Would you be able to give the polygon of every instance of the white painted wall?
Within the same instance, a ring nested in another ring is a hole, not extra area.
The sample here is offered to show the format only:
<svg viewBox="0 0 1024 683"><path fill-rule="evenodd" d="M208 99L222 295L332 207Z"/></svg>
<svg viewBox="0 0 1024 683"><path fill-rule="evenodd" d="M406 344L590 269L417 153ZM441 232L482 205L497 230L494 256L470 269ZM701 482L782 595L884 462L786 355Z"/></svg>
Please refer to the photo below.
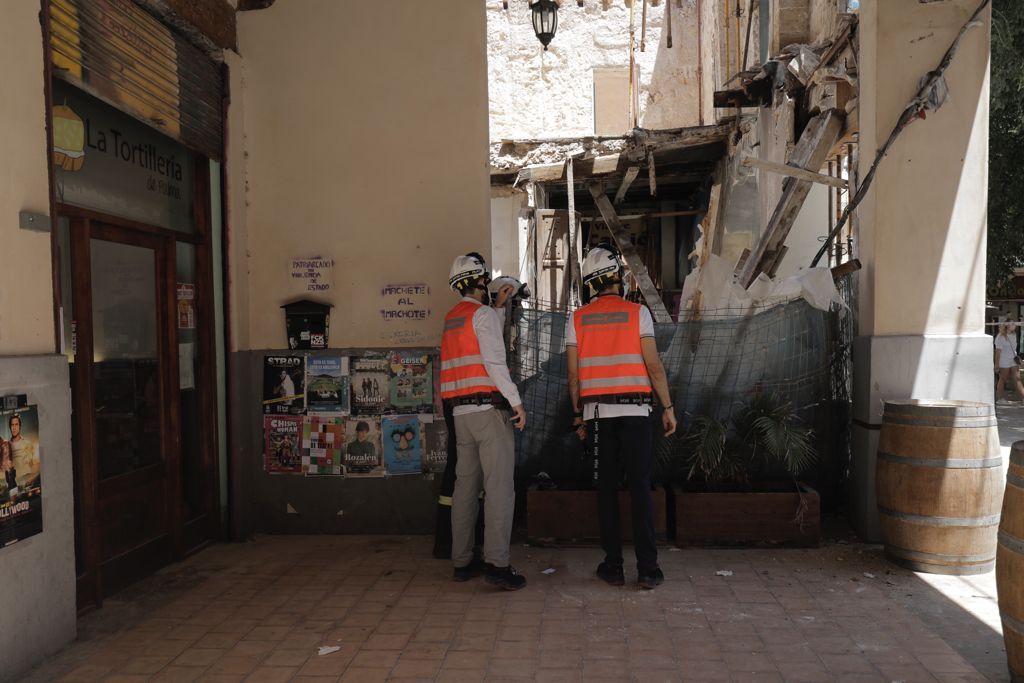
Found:
<svg viewBox="0 0 1024 683"><path fill-rule="evenodd" d="M520 225L520 212L526 205L526 194L521 191L515 191L505 187L493 187L491 199L491 235L492 249L490 265L494 274L510 275L524 281L525 274L521 272L527 235Z"/></svg>
<svg viewBox="0 0 1024 683"><path fill-rule="evenodd" d="M778 278L787 277L809 267L811 261L823 243L818 239L827 235L829 229L828 222L828 210L829 186L814 183L792 228L786 241L788 250L776 274ZM827 261L823 259L819 266L827 265Z"/></svg>
<svg viewBox="0 0 1024 683"><path fill-rule="evenodd" d="M592 70L596 67L626 67L629 63L629 10L621 0L612 1L606 10L599 0L588 0L582 8L574 2L563 2L559 14L559 27L546 53L534 34L527 2L514 0L505 11L500 0L486 0L491 140L578 137L594 135ZM699 125L697 18L696 0L669 0L648 8L646 52L638 51L641 37L641 2L635 2L634 16L636 56L640 71L640 127L660 129ZM672 6L673 48L666 47L665 10ZM706 58L712 59L714 44L704 48ZM709 25L714 26L712 8L708 7ZM709 77L705 92L711 87Z"/></svg>
<svg viewBox="0 0 1024 683"><path fill-rule="evenodd" d="M332 292L320 298L332 303L331 346L418 346L439 344L443 315L456 300L446 286L451 262L458 253L490 251L485 10L482 4L457 1L357 3L279 1L268 9L238 14L241 69L233 66L228 158L233 322L236 349L280 348L286 345L282 303L306 295L289 277L290 258L316 255L335 260ZM383 321L380 312L384 284L426 283L431 291L416 304L431 311L427 321Z"/></svg>

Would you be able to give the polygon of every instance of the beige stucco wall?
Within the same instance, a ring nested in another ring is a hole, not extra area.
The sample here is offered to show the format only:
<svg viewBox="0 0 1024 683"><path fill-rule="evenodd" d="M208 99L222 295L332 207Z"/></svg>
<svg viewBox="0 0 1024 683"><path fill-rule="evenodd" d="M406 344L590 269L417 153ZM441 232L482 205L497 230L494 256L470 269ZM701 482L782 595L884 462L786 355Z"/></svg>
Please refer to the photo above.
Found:
<svg viewBox="0 0 1024 683"><path fill-rule="evenodd" d="M0 233L3 237L0 250L3 265L0 269L0 355L46 353L54 351L52 265L49 233L19 230L19 211L49 214L47 153L46 148L43 49L38 0L4 0L0 25L0 90L4 98L0 109L0 148L4 156L0 168Z"/></svg>
<svg viewBox="0 0 1024 683"><path fill-rule="evenodd" d="M439 344L442 317L455 300L446 285L451 260L459 253L490 250L485 5L456 0L426 2L342 3L331 0L280 0L267 10L240 13L238 26L242 71L232 77L233 92L231 122L229 165L233 287L248 279L248 301L232 300L247 313L234 313L236 349L281 347L286 344L281 303L307 295L290 277L290 259L317 256L334 260L333 290L319 298L332 304L331 347ZM430 317L423 322L385 321L380 314L383 286L398 283L426 283L431 294L415 300L415 308L429 309Z"/></svg>
<svg viewBox="0 0 1024 683"><path fill-rule="evenodd" d="M989 13L983 26L970 30L946 75L951 95L944 107L907 127L880 166L871 189L860 209L860 257L866 269L860 280L860 335L981 334L984 320L989 73ZM977 5L974 0L954 0L942 3L866 2L861 9L861 149L875 150L883 143L925 73L934 67ZM860 177L865 177L874 155L862 155Z"/></svg>

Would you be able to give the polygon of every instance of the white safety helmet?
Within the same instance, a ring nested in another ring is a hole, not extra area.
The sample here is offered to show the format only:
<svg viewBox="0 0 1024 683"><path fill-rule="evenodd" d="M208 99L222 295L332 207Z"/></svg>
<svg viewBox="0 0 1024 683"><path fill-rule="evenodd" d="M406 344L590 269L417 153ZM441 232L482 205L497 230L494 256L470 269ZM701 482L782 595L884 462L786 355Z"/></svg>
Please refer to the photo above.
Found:
<svg viewBox="0 0 1024 683"><path fill-rule="evenodd" d="M513 288L512 298L521 300L530 299L531 293L527 284L520 282L517 278L510 276L500 276L491 281L487 288L493 300L501 288L510 284Z"/></svg>
<svg viewBox="0 0 1024 683"><path fill-rule="evenodd" d="M452 290L461 294L473 286L481 286L486 287L490 280L490 275L483 257L474 251L455 258L450 271L449 285Z"/></svg>
<svg viewBox="0 0 1024 683"><path fill-rule="evenodd" d="M584 260L582 269L583 281L584 286L589 285L597 289L605 285L613 274L617 274L621 277L624 270L624 265L617 250L610 245L602 243L589 250Z"/></svg>

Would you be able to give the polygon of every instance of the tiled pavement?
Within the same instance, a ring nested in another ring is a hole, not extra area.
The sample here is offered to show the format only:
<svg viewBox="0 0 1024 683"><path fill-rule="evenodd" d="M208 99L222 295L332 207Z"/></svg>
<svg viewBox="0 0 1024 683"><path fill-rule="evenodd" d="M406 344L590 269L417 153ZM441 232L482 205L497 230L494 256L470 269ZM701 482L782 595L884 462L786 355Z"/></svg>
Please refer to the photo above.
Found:
<svg viewBox="0 0 1024 683"><path fill-rule="evenodd" d="M429 559L429 537L262 537L251 543L215 546L132 587L79 620L79 640L25 676L26 681L368 681L406 679L467 682L485 680L590 681L763 681L936 682L1007 681L993 573L968 578L915 574L885 563L879 547L855 543L841 528L816 550L662 550L661 561L669 580L653 593L605 586L592 576L599 550L514 547L513 561L529 578L528 588L516 593L495 592L480 581L451 583L449 563ZM1004 456L1014 440L1024 439L1024 403L997 406ZM317 655L323 645L340 647L335 653Z"/></svg>
<svg viewBox="0 0 1024 683"><path fill-rule="evenodd" d="M669 580L654 592L606 586L591 575L601 553L595 549L514 548L513 561L530 579L526 590L512 593L497 592L478 579L464 584L450 582L450 564L428 558L432 539L424 537L318 537L262 537L251 543L215 546L142 582L80 620L80 640L32 672L26 681L369 681L406 678L443 681L518 680L557 681L987 681L976 666L1005 681L1000 636L983 622L992 620L993 601L968 590L982 620L947 599L917 575L886 565L877 547L835 542L815 550L662 550L662 564ZM318 646L339 646L341 650L320 656Z"/></svg>

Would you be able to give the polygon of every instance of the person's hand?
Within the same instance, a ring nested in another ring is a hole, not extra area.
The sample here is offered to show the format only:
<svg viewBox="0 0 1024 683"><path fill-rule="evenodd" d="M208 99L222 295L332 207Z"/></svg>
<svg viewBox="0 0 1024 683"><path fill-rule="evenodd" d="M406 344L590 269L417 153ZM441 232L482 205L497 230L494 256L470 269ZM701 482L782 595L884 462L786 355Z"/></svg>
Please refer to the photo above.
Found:
<svg viewBox="0 0 1024 683"><path fill-rule="evenodd" d="M677 425L677 421L672 408L670 407L662 410L662 422L665 429L664 436L670 436L676 431Z"/></svg>
<svg viewBox="0 0 1024 683"><path fill-rule="evenodd" d="M504 307L505 304L509 296L513 293L515 288L511 285L507 284L500 287L496 295L495 305L499 308Z"/></svg>
<svg viewBox="0 0 1024 683"><path fill-rule="evenodd" d="M573 421L574 433L580 441L585 441L587 437L587 428L585 422L582 417L575 417Z"/></svg>
<svg viewBox="0 0 1024 683"><path fill-rule="evenodd" d="M522 404L512 407L513 415L512 421L513 426L521 431L525 428L526 420L526 413Z"/></svg>

